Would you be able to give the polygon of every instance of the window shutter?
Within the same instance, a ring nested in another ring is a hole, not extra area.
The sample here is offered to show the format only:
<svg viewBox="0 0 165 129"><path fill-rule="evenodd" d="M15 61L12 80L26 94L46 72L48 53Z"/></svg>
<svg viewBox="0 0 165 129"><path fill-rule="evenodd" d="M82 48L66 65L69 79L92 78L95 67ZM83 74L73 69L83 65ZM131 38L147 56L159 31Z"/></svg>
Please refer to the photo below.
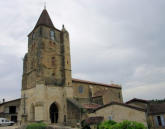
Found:
<svg viewBox="0 0 165 129"><path fill-rule="evenodd" d="M159 126L158 120L156 115L155 118L154 116L156 126Z"/></svg>
<svg viewBox="0 0 165 129"><path fill-rule="evenodd" d="M161 115L161 118L162 126L165 126L165 123L163 115Z"/></svg>
<svg viewBox="0 0 165 129"><path fill-rule="evenodd" d="M16 107L16 113L18 113L18 107Z"/></svg>
<svg viewBox="0 0 165 129"><path fill-rule="evenodd" d="M109 116L109 120L112 120L112 116Z"/></svg>
<svg viewBox="0 0 165 129"><path fill-rule="evenodd" d="M9 113L9 107L6 107L5 109L5 113Z"/></svg>

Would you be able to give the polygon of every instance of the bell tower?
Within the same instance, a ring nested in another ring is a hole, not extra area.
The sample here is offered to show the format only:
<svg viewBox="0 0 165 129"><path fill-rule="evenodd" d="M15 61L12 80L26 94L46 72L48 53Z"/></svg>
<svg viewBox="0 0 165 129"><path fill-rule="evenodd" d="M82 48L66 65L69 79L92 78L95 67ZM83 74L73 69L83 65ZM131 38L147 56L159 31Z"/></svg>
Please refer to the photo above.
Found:
<svg viewBox="0 0 165 129"><path fill-rule="evenodd" d="M67 108L66 101L68 97L73 97L71 70L70 48L69 35L63 24L62 30L58 30L53 24L46 9L44 9L41 14L34 28L28 36L28 51L25 55L23 62L22 88L21 95L21 107L20 112L21 116L20 120L23 122L44 121L49 123L52 122L58 122L62 123L65 119L67 114ZM55 105L56 109L55 111L53 110L52 105ZM54 117L54 113L56 114Z"/></svg>
<svg viewBox="0 0 165 129"><path fill-rule="evenodd" d="M69 34L63 26L61 31L55 28L52 22L46 9L44 9L41 14L37 22L37 23L32 31L28 36L28 53L25 55L24 60L23 72L22 85L22 89L24 90L29 89L35 87L37 82L42 82L46 84L44 85L66 86L70 86L72 85L71 74L71 66L70 51Z"/></svg>

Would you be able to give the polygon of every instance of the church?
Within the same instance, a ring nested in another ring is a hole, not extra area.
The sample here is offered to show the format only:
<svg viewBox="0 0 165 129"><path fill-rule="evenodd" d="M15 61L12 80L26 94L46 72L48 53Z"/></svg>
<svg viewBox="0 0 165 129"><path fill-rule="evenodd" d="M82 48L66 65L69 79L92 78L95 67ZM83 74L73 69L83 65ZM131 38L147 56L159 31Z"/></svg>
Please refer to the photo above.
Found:
<svg viewBox="0 0 165 129"><path fill-rule="evenodd" d="M23 61L23 72L22 79L21 98L0 104L0 116L3 116L20 123L26 123L42 121L49 124L58 124L75 125L85 120L92 121L97 122L95 121L112 119L117 121L121 121L125 119L133 120L141 122L146 125L146 121L145 112L143 109L129 105L123 104L122 91L122 87L117 84L106 84L84 80L72 78L71 60L70 53L70 46L69 33L63 25L61 30L57 29L53 24L49 15L46 9L44 9L41 14L35 26L32 30L28 35L28 51L25 55ZM11 110L16 112L14 113L10 113ZM5 113L9 115L5 116ZM135 119L135 114L137 116Z"/></svg>

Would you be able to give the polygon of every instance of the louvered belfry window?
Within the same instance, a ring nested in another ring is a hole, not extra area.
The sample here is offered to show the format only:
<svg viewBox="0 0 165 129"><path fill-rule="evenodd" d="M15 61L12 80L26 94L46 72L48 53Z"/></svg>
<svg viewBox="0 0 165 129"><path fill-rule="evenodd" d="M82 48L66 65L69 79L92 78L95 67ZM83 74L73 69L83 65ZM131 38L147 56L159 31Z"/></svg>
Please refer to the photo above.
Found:
<svg viewBox="0 0 165 129"><path fill-rule="evenodd" d="M50 32L50 38L51 40L55 40L55 33L52 29Z"/></svg>

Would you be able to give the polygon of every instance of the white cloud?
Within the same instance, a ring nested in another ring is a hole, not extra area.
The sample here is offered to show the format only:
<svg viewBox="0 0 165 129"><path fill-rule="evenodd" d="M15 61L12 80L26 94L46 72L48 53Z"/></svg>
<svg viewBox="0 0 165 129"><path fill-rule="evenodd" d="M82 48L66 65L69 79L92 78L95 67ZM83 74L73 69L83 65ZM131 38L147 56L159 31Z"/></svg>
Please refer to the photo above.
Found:
<svg viewBox="0 0 165 129"><path fill-rule="evenodd" d="M165 84L163 81L163 83L147 84L145 84L134 87L126 89L123 90L123 96L125 101L127 101L133 98L139 98L148 100L153 99L164 99Z"/></svg>

